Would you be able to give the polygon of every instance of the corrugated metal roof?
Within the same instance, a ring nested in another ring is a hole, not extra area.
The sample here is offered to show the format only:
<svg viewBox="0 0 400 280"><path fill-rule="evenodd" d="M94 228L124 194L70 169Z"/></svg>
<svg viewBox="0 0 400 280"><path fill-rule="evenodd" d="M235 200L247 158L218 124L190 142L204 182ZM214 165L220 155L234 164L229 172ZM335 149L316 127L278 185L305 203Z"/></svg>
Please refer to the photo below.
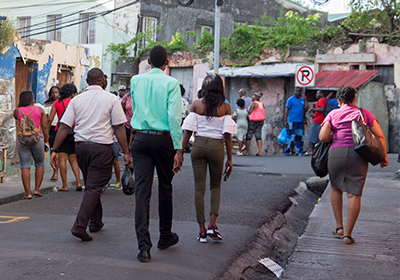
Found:
<svg viewBox="0 0 400 280"><path fill-rule="evenodd" d="M350 86L354 88L357 88L367 82L371 80L379 74L379 70L359 70L337 71L325 71L327 70L316 73L316 81L315 88L339 88L343 86Z"/></svg>

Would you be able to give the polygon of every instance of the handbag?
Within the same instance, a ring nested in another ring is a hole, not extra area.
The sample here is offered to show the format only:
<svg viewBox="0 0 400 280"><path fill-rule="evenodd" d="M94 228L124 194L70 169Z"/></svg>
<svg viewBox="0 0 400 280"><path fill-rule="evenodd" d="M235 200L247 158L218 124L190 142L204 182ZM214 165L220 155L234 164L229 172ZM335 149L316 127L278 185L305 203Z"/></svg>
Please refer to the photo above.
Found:
<svg viewBox="0 0 400 280"><path fill-rule="evenodd" d="M319 142L315 145L313 154L311 160L311 166L317 176L322 177L320 178L325 177L328 173L328 155L330 147L332 142Z"/></svg>
<svg viewBox="0 0 400 280"><path fill-rule="evenodd" d="M286 127L283 127L283 128L279 134L277 138L277 142L279 143L286 144L287 142L287 131Z"/></svg>
<svg viewBox="0 0 400 280"><path fill-rule="evenodd" d="M355 151L362 157L374 166L385 161L385 153L381 142L377 136L373 133L366 123L362 114L362 108L359 108L359 117L355 120L352 121L352 133Z"/></svg>
<svg viewBox="0 0 400 280"><path fill-rule="evenodd" d="M59 128L59 123L61 120L66 110L65 104L64 103L62 99L61 101L64 108L64 110L61 117L58 122L58 126ZM74 125L73 125L68 132L68 135L74 135Z"/></svg>

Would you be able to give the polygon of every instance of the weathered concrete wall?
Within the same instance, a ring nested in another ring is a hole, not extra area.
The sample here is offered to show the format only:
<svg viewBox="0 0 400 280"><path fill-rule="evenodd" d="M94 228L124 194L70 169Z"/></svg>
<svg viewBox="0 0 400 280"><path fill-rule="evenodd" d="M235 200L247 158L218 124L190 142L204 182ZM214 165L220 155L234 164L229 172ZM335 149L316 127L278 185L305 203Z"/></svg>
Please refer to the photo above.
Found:
<svg viewBox="0 0 400 280"><path fill-rule="evenodd" d="M191 46L195 40L193 36L185 34L187 30L196 31L197 25L204 25L214 27L215 15L215 1L205 0L195 0L192 5L185 7L179 6L176 0L147 0L120 10L116 11L114 17L114 21L117 28L121 29L130 34L136 34L138 25L138 15L157 18L157 25L163 28L157 34L157 41L166 40L168 43L176 32L180 32L184 37L185 41ZM298 5L285 0L225 0L221 9L220 19L221 29L220 37L227 37L235 27L235 23L245 23L254 24L256 21L261 22L260 16L264 14L273 18L278 18L282 6L285 13L290 10L296 12L305 17L310 13L314 14L317 11L310 11ZM116 0L115 6L119 7L130 2L130 0ZM327 13L323 13L321 25L325 26L327 22Z"/></svg>
<svg viewBox="0 0 400 280"><path fill-rule="evenodd" d="M398 153L400 150L400 120L399 111L400 101L399 97L400 87L400 46L390 46L386 44L381 44L375 40L371 40L366 43L365 50L366 53L376 53L376 63L367 63L367 65L373 65L377 66L382 65L393 65L394 69L394 85L385 85L384 94L385 92L388 116L388 128L386 136L387 137L389 152ZM319 64L319 70L349 70L353 65L357 65L357 63L342 63L338 64ZM344 50L339 47L329 51L328 54L340 54L363 53L359 45L355 44Z"/></svg>
<svg viewBox="0 0 400 280"><path fill-rule="evenodd" d="M20 56L18 49L15 46L11 45L8 49L4 54L0 56L0 146L4 146L8 149L7 154L9 158L14 157L16 137L15 128L15 122L13 116L13 112L15 101L15 78L16 58ZM7 162L6 173L10 169L9 166L11 162Z"/></svg>
<svg viewBox="0 0 400 280"><path fill-rule="evenodd" d="M400 112L399 108L400 100L400 88L396 88L392 85L385 85L384 90L387 104L389 121L389 130L388 134L389 134L387 139L389 143L389 151L395 153L400 153Z"/></svg>
<svg viewBox="0 0 400 280"><path fill-rule="evenodd" d="M283 151L283 145L277 143L277 137L283 127L283 121L288 84L287 79L281 78L265 78L261 79L255 78L227 78L227 90L229 93L229 99L232 109L234 109L236 102L239 98L238 92L242 88L246 89L247 95L251 97L253 92L259 91L263 93L260 101L264 104L266 120L264 123L262 130L262 138L263 146L262 151L264 155L270 155L281 154ZM255 139L253 138L249 150L250 154L256 154L257 150Z"/></svg>
<svg viewBox="0 0 400 280"><path fill-rule="evenodd" d="M387 148L389 147L388 143L389 137L389 123L387 103L384 90L384 83L370 82L358 92L356 99L356 105L362 108L365 108L371 111L375 117L378 121L381 128L386 139Z"/></svg>
<svg viewBox="0 0 400 280"><path fill-rule="evenodd" d="M47 97L47 90L54 85L58 85L57 74L60 67L71 67L71 82L73 82L79 90L84 90L81 87L82 77L86 74L88 67L88 55L86 50L84 47L76 45L67 45L56 41L18 40L15 44L19 51L20 51L21 57L24 61L29 60L37 62L38 66L37 84L36 93L36 101L43 104Z"/></svg>
<svg viewBox="0 0 400 280"><path fill-rule="evenodd" d="M31 89L36 95L36 102L43 104L47 97L47 90L52 86L58 84L57 77L58 71L61 66L66 67L71 67L70 79L79 89L87 72L88 64L88 55L86 49L81 46L73 46L54 41L22 40L18 40L2 55L0 55L0 145L5 145L8 149L8 157L12 158L15 150L16 137L15 132L15 122L12 116L12 111L16 105L17 98L21 92L16 92L16 87L21 85L16 83L16 74L20 78L19 83L24 84L20 90ZM17 69L17 59L22 59L24 63L29 64L29 79L27 75L22 79L20 73L16 73ZM46 166L49 166L48 156L46 158ZM7 166L7 175L9 171L9 166Z"/></svg>

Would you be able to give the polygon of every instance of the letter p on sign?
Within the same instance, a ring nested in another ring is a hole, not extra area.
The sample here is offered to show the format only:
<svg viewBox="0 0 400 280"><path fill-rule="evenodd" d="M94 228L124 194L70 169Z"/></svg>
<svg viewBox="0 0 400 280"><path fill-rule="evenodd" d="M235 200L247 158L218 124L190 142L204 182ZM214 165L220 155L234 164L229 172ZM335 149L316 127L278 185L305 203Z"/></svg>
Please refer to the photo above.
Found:
<svg viewBox="0 0 400 280"><path fill-rule="evenodd" d="M315 85L315 69L314 65L307 65L299 66L301 65L297 66L296 67L296 77L295 86L298 87L314 87Z"/></svg>

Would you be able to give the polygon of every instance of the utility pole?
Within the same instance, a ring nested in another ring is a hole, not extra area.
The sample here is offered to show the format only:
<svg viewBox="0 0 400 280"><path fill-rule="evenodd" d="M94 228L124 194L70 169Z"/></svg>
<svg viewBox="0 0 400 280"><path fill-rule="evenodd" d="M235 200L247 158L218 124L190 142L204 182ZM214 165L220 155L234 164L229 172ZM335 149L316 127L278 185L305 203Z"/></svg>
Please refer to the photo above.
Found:
<svg viewBox="0 0 400 280"><path fill-rule="evenodd" d="M215 0L215 20L214 49L214 73L216 73L217 75L219 68L219 53L220 33L220 9L223 3L223 0Z"/></svg>

